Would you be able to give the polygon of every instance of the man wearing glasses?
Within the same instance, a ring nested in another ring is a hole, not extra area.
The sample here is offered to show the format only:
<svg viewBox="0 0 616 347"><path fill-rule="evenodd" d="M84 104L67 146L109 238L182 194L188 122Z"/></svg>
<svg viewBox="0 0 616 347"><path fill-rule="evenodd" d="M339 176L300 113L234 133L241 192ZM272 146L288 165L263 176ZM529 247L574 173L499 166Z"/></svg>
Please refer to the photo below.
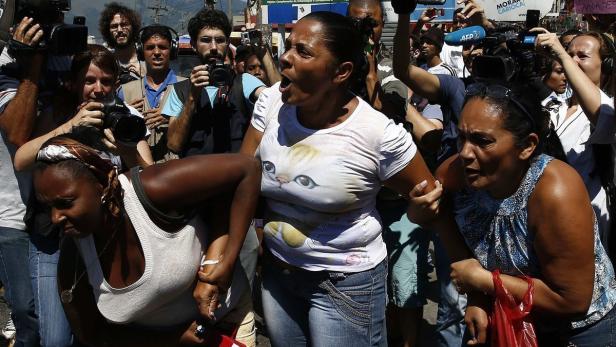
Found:
<svg viewBox="0 0 616 347"><path fill-rule="evenodd" d="M141 26L141 21L139 15L134 11L116 2L113 2L106 5L101 15L99 23L99 30L109 48L112 49L121 68L119 79L122 84L138 79L145 75L146 68L145 63L138 60L135 46L136 38Z"/></svg>
<svg viewBox="0 0 616 347"><path fill-rule="evenodd" d="M201 59L201 65L193 67L189 79L174 84L162 110L162 114L170 117L167 144L169 149L183 157L200 154L238 152L245 132L249 124L254 103L265 86L259 79L247 73L235 75L231 67L232 59L228 47L232 28L228 19L224 12L218 10L202 9L188 22L188 30L193 48ZM216 322L218 326L230 325L236 327L236 336L242 336L242 341L255 341L251 345L256 344L251 298L251 285L254 277L259 243L254 225L250 226L239 256L240 260L236 266L233 292L229 292L225 303L230 310ZM221 74L228 74L228 79L220 78ZM244 286L238 285L237 281L243 282Z"/></svg>
<svg viewBox="0 0 616 347"><path fill-rule="evenodd" d="M234 152L239 150L244 134L248 126L254 103L265 86L258 78L246 73L235 75L230 67L232 62L231 52L228 47L231 30L230 22L224 12L218 10L202 9L189 21L188 28L192 47L201 59L201 65L195 66L191 72L189 79L175 84L172 92L163 106L162 114L170 117L167 146L181 157L199 154Z"/></svg>

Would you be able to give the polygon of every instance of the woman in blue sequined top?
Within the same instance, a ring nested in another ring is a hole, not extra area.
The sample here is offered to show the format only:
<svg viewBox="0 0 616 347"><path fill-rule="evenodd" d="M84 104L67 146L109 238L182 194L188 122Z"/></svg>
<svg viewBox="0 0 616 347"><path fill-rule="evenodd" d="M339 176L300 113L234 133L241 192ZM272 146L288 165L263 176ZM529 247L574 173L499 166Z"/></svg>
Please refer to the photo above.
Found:
<svg viewBox="0 0 616 347"><path fill-rule="evenodd" d="M540 341L551 345L606 346L616 342L616 310L612 310L616 300L616 285L613 268L599 240L596 220L584 184L575 170L565 163L542 153L547 126L547 117L530 91L513 91L500 85L475 84L469 88L459 124L459 154L451 158L442 165L437 174L450 194L455 220L461 235L441 235L453 259L458 261L462 249L470 258L452 263L452 280L458 289L469 294L469 306L465 317L474 343L486 341L487 311L494 299L485 300L482 306L480 298L494 294L492 271L499 268L504 285L519 302L529 288L522 275L533 277L535 290L532 314ZM428 194L418 199L436 198ZM434 201L424 200L425 207Z"/></svg>

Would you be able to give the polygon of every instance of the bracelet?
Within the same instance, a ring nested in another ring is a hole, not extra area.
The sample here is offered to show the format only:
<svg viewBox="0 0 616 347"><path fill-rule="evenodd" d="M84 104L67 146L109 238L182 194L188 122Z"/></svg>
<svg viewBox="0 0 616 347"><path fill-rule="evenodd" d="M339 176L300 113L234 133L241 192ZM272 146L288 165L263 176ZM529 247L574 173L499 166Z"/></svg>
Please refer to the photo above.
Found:
<svg viewBox="0 0 616 347"><path fill-rule="evenodd" d="M219 263L220 263L220 259L207 259L206 260L205 255L203 255L201 260L200 264L202 267L208 265L215 265Z"/></svg>

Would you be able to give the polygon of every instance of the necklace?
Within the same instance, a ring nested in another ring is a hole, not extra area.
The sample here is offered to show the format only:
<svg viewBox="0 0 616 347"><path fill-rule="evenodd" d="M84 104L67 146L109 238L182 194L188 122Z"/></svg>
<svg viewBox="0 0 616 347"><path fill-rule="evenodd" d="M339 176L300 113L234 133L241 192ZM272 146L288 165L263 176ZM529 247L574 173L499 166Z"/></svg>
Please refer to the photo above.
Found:
<svg viewBox="0 0 616 347"><path fill-rule="evenodd" d="M71 303L73 299L73 292L79 282L86 273L89 266L86 266L79 276L77 276L77 267L79 254L79 250L76 250L75 257L75 266L74 279L73 284L70 289L63 290L60 295L61 301L62 303L67 304ZM117 228L112 234L110 238L102 249L97 255L96 261L100 260L100 258L112 241L120 228Z"/></svg>

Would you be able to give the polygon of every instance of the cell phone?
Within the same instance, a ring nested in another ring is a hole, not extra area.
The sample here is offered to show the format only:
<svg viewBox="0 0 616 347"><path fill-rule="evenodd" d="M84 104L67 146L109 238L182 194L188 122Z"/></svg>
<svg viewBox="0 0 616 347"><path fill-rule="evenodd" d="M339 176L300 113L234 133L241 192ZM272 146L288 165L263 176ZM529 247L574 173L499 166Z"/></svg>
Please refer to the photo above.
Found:
<svg viewBox="0 0 616 347"><path fill-rule="evenodd" d="M86 21L86 17L84 16L75 16L73 19L73 24L76 25L85 25Z"/></svg>
<svg viewBox="0 0 616 347"><path fill-rule="evenodd" d="M257 29L250 29L252 30L248 30L248 37L250 41L250 44L254 45L258 45L260 42L262 35L261 31Z"/></svg>
<svg viewBox="0 0 616 347"><path fill-rule="evenodd" d="M526 29L529 29L540 26L539 25L540 10L527 10L526 19Z"/></svg>
<svg viewBox="0 0 616 347"><path fill-rule="evenodd" d="M241 43L244 45L248 45L250 44L250 40L249 33L247 32L241 32Z"/></svg>

